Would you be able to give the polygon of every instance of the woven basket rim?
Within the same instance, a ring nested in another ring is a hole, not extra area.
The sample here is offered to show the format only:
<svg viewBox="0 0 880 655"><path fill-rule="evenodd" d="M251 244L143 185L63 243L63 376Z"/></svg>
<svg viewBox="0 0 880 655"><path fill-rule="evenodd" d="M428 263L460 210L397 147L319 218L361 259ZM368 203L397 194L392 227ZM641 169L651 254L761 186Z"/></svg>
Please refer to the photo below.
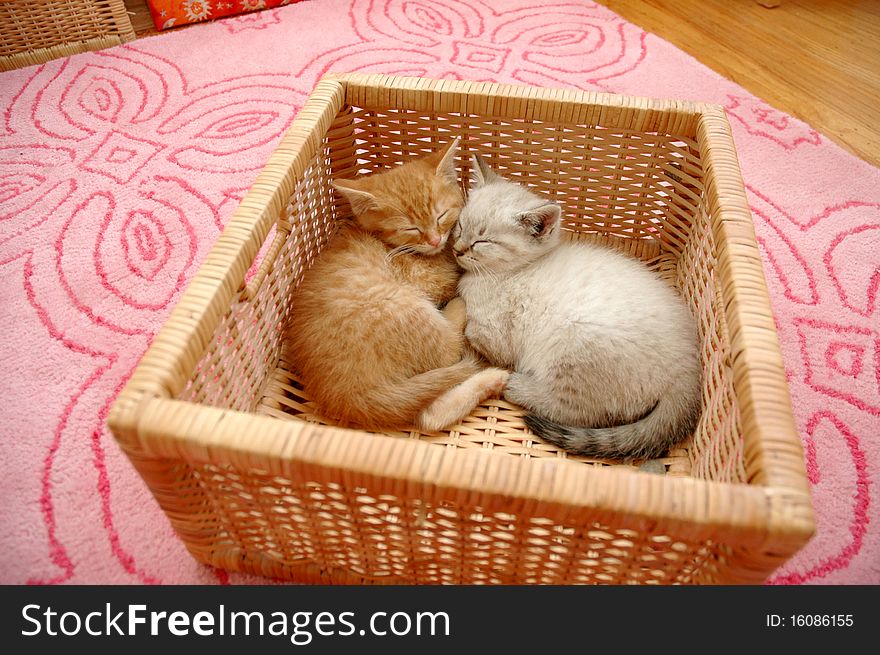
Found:
<svg viewBox="0 0 880 655"><path fill-rule="evenodd" d="M711 538L720 527L737 532L737 544L759 548L769 543L777 547L786 541L799 543L810 529L784 515L799 497L761 486L676 476L664 476L623 467L591 467L566 459L526 459L472 449L442 448L420 441L316 424L298 420L281 421L271 417L173 399L154 398L143 405L139 444L120 443L125 449L134 446L142 456L179 459L194 465L224 465L257 471L267 475L296 478L297 469L308 466L314 483L344 480L353 487L369 487L372 479L388 476L384 466L388 461L406 461L407 467L394 470L394 479L411 494L428 502L434 494L448 500L450 491L466 495L472 505L491 506L493 498L504 497L509 503L524 502L542 506L542 515L556 513L571 514L583 509L638 521L658 521L690 533L693 538ZM150 429L171 415L178 416L180 429L172 436ZM324 473L322 480L314 475L316 468ZM239 438L247 430L247 439Z"/></svg>
<svg viewBox="0 0 880 655"><path fill-rule="evenodd" d="M321 79L219 238L112 407L108 422L123 449L138 456L182 458L187 461L248 467L279 474L305 461L345 476L389 476L386 466L390 450L410 464L407 470L393 472L402 485L418 484L423 493L435 488L454 489L470 498L484 495L487 488L511 498L592 508L643 519L680 523L683 527L727 525L755 544L771 540L776 548L797 550L815 531L800 442L790 412L753 385L752 374L760 370L760 379L773 381L788 393L762 270L729 125L722 107L710 104L522 86L363 74L330 73ZM509 117L620 127L631 125L693 136L703 145L707 177L715 177L716 188L709 189L719 217L716 228L725 246L718 254L718 266L725 276L749 280L748 294L729 284L721 285L733 347L734 388L742 413L749 484L657 476L647 473L522 459L445 449L415 441L360 433L293 420L285 421L176 400L226 309L245 292L245 274L336 114L345 105L429 109L440 95L455 98L462 113L502 113ZM176 415L179 428L173 436L153 429L154 421ZM772 363L750 361L744 341L768 356ZM249 424L261 426L246 440L240 436Z"/></svg>

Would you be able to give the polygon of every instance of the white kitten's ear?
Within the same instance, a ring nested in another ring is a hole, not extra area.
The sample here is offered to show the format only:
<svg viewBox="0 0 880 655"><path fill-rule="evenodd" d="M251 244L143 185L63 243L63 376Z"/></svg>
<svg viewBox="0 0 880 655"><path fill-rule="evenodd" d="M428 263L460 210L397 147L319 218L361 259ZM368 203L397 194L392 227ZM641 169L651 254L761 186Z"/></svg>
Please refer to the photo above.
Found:
<svg viewBox="0 0 880 655"><path fill-rule="evenodd" d="M439 161L436 167L436 174L454 184L458 184L458 178L455 166L455 159L458 153L460 141L460 137L456 137L441 151L434 156L439 156Z"/></svg>
<svg viewBox="0 0 880 655"><path fill-rule="evenodd" d="M376 208L377 204L375 196L369 192L363 189L361 183L357 180L334 180L332 185L340 194L348 200L355 215L359 215L372 208Z"/></svg>
<svg viewBox="0 0 880 655"><path fill-rule="evenodd" d="M487 184L501 178L489 166L483 158L479 155L473 154L471 159L470 176L470 188L475 189L479 188Z"/></svg>
<svg viewBox="0 0 880 655"><path fill-rule="evenodd" d="M548 203L537 208L522 213L517 216L518 221L524 226L531 235L537 238L542 239L552 234L559 224L561 217L561 208L556 203Z"/></svg>

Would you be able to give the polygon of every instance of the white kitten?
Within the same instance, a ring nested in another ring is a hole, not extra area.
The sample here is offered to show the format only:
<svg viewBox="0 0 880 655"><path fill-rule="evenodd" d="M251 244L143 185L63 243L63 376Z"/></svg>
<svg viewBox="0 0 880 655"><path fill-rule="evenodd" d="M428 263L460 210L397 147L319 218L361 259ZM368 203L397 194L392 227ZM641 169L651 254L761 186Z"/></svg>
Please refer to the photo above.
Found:
<svg viewBox="0 0 880 655"><path fill-rule="evenodd" d="M609 459L658 458L693 430L700 406L700 373L695 325L686 305L674 290L637 260L596 245L561 241L560 207L495 174L478 156L472 164L470 196L453 231L455 256L464 272L458 289L467 305L468 321L465 333L472 346L496 366L512 369L504 397L528 410L525 423L538 435L574 453Z"/></svg>

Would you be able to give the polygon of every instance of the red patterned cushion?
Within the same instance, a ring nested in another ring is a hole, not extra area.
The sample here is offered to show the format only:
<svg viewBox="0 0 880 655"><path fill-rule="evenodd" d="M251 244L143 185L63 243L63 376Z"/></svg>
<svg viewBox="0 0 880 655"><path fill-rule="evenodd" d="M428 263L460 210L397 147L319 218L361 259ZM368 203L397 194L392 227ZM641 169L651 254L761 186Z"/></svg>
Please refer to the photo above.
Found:
<svg viewBox="0 0 880 655"><path fill-rule="evenodd" d="M156 29L161 30L183 25L285 5L292 4L300 0L146 0L148 4Z"/></svg>

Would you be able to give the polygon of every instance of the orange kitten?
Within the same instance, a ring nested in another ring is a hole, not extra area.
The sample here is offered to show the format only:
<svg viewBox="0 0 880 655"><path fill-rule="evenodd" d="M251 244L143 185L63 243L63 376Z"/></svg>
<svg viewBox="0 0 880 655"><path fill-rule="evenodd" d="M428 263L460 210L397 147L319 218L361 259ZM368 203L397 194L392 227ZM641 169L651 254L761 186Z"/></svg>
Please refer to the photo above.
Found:
<svg viewBox="0 0 880 655"><path fill-rule="evenodd" d="M502 389L509 373L498 369L483 369L466 349L463 331L466 318L463 300L454 297L460 272L446 248L449 232L456 223L463 201L454 166L458 139L441 150L387 171L353 179L336 181L334 187L350 202L354 220L343 225L295 290L288 336L305 389L326 417L376 429L416 425L427 431L438 430L460 421L481 401Z"/></svg>

